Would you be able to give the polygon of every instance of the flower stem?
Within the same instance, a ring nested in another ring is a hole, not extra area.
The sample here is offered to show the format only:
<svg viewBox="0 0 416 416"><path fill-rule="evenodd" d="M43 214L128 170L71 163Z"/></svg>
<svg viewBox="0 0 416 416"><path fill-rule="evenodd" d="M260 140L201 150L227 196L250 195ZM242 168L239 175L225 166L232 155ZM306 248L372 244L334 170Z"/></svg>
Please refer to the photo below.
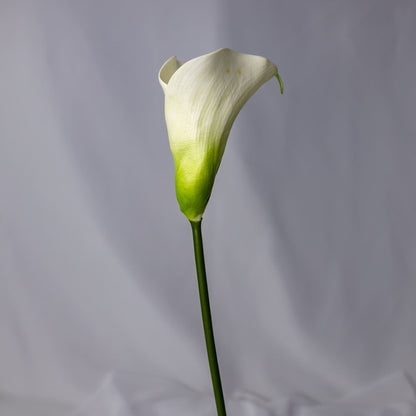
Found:
<svg viewBox="0 0 416 416"><path fill-rule="evenodd" d="M201 221L190 221L192 228L194 248L195 259L198 281L201 310L206 345L209 364L214 393L218 416L226 416L226 412L223 394L217 357L212 324L209 300L208 289L205 266L201 228Z"/></svg>

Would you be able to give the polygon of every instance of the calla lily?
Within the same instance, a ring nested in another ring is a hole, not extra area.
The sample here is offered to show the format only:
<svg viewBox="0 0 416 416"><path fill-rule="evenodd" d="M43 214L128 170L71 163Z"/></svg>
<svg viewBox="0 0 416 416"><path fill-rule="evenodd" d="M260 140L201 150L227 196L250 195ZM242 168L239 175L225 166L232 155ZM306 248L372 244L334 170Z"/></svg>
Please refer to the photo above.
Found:
<svg viewBox="0 0 416 416"><path fill-rule="evenodd" d="M165 95L165 115L171 151L174 157L176 194L181 210L190 221L200 221L210 197L214 181L233 122L247 100L267 81L276 75L283 93L282 85L276 66L267 59L259 56L238 53L229 49L221 49L215 52L193 59L185 63L180 62L174 56L165 62L159 72L159 80Z"/></svg>

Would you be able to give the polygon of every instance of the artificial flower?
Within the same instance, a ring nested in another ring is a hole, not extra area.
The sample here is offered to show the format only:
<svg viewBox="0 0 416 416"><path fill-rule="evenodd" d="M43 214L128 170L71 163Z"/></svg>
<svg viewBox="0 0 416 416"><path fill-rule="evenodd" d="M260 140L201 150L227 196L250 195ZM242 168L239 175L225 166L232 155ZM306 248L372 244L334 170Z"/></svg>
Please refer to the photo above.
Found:
<svg viewBox="0 0 416 416"><path fill-rule="evenodd" d="M233 122L248 99L267 81L276 76L282 89L282 85L276 65L263 57L239 53L225 48L183 63L173 57L166 61L159 72L159 80L165 95L165 115L170 145L175 165L175 179L176 193L180 209L190 221L200 221L207 205Z"/></svg>

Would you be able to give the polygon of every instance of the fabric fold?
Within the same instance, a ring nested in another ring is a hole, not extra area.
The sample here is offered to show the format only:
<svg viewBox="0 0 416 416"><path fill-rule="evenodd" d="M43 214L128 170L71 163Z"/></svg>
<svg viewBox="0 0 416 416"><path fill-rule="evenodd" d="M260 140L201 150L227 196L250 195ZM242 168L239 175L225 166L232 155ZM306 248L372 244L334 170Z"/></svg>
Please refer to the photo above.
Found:
<svg viewBox="0 0 416 416"><path fill-rule="evenodd" d="M249 392L236 392L230 397L226 398L227 409L229 416L410 416L416 416L416 395L411 383L404 373L395 373L373 383L332 402L322 403L306 397L278 397L271 399L266 399ZM104 379L94 394L70 416L215 416L216 412L213 398L210 392L198 391L177 381L161 378L140 376L133 373L110 373Z"/></svg>

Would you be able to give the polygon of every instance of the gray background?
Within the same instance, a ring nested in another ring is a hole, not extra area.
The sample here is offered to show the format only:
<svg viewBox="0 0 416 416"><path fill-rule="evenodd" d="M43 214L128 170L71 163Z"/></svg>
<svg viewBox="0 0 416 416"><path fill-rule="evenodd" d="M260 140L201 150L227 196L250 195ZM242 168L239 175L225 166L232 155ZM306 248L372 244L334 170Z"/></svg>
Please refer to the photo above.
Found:
<svg viewBox="0 0 416 416"><path fill-rule="evenodd" d="M286 87L282 97L276 81L269 81L245 106L235 122L203 222L206 257L217 345L226 395L242 389L269 397L305 394L317 400L333 400L383 377L403 371L416 381L416 221L416 145L415 141L416 5L414 1L335 0L113 1L0 1L0 398L37 399L74 406L92 392L109 371L128 371L169 377L201 389L209 389L210 383L200 319L190 228L175 202L174 172L163 115L163 93L157 81L158 68L173 54L182 62L223 47L264 56L277 64Z"/></svg>

